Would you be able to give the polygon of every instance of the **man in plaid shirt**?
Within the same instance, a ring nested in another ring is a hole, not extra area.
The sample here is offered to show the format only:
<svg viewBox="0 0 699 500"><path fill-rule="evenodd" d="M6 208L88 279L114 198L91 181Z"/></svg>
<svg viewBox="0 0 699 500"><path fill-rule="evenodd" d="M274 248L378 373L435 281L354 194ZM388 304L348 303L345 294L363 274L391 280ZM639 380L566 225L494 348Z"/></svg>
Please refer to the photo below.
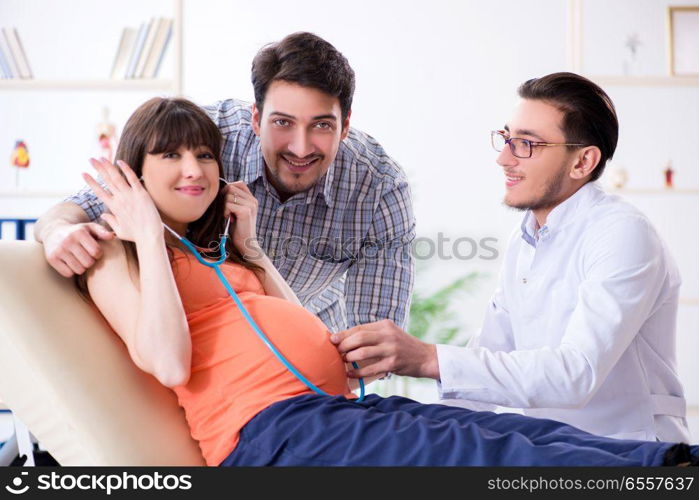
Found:
<svg viewBox="0 0 699 500"><path fill-rule="evenodd" d="M413 282L412 241L416 235L411 196L405 173L372 137L349 127L355 74L344 57L329 43L311 33L295 33L260 50L253 61L252 73L255 101L252 105L236 100L225 100L205 108L224 136L223 165L227 181L245 183L258 201L257 233L262 247L306 307L319 316L333 332L357 325L388 319L405 328ZM83 273L102 255L98 240L113 238L113 234L94 222L105 208L87 187L44 214L35 227L36 240L43 242L48 262L65 277Z"/></svg>

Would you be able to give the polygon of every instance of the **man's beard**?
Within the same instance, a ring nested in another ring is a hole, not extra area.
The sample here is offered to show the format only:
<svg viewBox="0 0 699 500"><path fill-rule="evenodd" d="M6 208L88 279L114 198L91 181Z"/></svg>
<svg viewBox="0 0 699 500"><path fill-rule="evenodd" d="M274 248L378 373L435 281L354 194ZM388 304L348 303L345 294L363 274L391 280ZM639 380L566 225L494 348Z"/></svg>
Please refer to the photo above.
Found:
<svg viewBox="0 0 699 500"><path fill-rule="evenodd" d="M509 207L519 211L548 209L554 207L560 203L560 193L566 174L566 169L561 169L550 182L546 187L545 192L539 199L518 204L508 204L506 199L504 203Z"/></svg>
<svg viewBox="0 0 699 500"><path fill-rule="evenodd" d="M306 186L291 184L284 180L278 171L274 171L268 170L268 174L272 177L276 184L275 187L280 194L290 196L303 192L308 191L313 185Z"/></svg>
<svg viewBox="0 0 699 500"><path fill-rule="evenodd" d="M273 170L266 166L266 171L268 178L270 177L274 180L275 188L281 194L288 196L292 196L296 194L308 191L314 186L318 179L312 182L308 185L302 185L294 181L301 177L301 174L296 174L290 173L293 180L291 184L281 176L281 171L283 167L278 167ZM316 155L319 163L324 161L324 155ZM279 154L279 161L285 160Z"/></svg>

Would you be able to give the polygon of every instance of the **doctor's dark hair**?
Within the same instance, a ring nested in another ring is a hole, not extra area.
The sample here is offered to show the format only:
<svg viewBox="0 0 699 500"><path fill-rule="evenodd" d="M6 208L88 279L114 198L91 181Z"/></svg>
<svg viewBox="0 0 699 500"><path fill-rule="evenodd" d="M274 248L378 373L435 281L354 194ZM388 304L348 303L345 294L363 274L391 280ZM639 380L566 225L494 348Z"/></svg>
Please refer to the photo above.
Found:
<svg viewBox="0 0 699 500"><path fill-rule="evenodd" d="M221 159L223 139L219 129L202 109L190 101L182 98L163 98L157 97L149 100L137 108L124 126L115 155L115 161L122 160L130 166L139 179L142 175L144 160L147 154L158 154L175 151L181 147L193 149L203 146L209 149L218 164L218 177L224 177ZM209 248L212 242L218 242L225 229L226 221L223 216L225 203L225 193L220 189L218 195L200 218L188 224L186 237L198 247ZM242 265L249 269L260 272L260 267L245 260L229 238L226 244L228 260ZM135 243L128 241L122 241L130 262L138 268L138 260ZM85 273L76 276L76 284L80 292L85 298L89 298ZM234 229L236 220L231 220L230 234ZM174 255L169 247L168 252L171 262ZM215 258L219 257L218 248L215 248Z"/></svg>
<svg viewBox="0 0 699 500"><path fill-rule="evenodd" d="M528 80L519 87L518 92L519 96L525 99L539 100L544 101L558 108L564 114L562 128L566 142L597 146L601 152L600 162L590 175L589 181L595 181L601 176L608 160L612 158L617 145L619 125L614 105L609 96L597 85L588 79L576 74L567 72L558 72L539 78ZM568 145L569 150L576 147Z"/></svg>
<svg viewBox="0 0 699 500"><path fill-rule="evenodd" d="M264 46L255 56L252 65L251 77L254 90L256 107L262 113L266 93L272 82L280 80L319 90L339 99L343 123L351 109L355 83L355 75L347 60L333 45L314 34L306 32L297 32L287 36L280 41Z"/></svg>

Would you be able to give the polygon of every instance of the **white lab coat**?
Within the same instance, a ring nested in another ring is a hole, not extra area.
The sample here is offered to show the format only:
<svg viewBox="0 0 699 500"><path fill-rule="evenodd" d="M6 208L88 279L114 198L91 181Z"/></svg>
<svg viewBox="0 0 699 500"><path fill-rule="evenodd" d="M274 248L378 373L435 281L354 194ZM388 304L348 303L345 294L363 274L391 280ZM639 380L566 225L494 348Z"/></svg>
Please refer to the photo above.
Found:
<svg viewBox="0 0 699 500"><path fill-rule="evenodd" d="M619 438L689 442L685 400L676 369L675 332L680 277L673 260L646 216L620 198L605 193L595 184L590 182L551 212L544 227L536 231L535 218L528 211L522 225L511 236L503 267L500 285L488 307L480 337L466 348L443 345L437 347L440 376L439 390L441 398L469 400L501 406L524 409L525 414L565 422L595 434Z"/></svg>

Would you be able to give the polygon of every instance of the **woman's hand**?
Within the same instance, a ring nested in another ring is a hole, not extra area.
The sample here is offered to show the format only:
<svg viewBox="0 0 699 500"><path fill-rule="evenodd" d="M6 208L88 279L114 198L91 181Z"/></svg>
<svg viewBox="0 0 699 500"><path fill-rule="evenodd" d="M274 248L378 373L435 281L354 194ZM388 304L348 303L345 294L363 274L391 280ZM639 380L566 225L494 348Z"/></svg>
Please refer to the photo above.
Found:
<svg viewBox="0 0 699 500"><path fill-rule="evenodd" d="M258 206L258 202L243 181L237 181L227 185L226 190L226 198L224 212L224 216L226 219L229 215L233 215L234 221L233 244L240 253L247 258L252 259L261 255L261 251L256 234L256 223Z"/></svg>
<svg viewBox="0 0 699 500"><path fill-rule="evenodd" d="M101 160L90 159L90 163L100 175L106 186L106 190L89 174L83 172L83 178L100 200L106 205L110 213L105 213L101 216L111 227L119 239L135 242L143 242L157 238L163 238L163 227L160 215L152 199L131 168L125 162L117 161L119 169L103 157Z"/></svg>

